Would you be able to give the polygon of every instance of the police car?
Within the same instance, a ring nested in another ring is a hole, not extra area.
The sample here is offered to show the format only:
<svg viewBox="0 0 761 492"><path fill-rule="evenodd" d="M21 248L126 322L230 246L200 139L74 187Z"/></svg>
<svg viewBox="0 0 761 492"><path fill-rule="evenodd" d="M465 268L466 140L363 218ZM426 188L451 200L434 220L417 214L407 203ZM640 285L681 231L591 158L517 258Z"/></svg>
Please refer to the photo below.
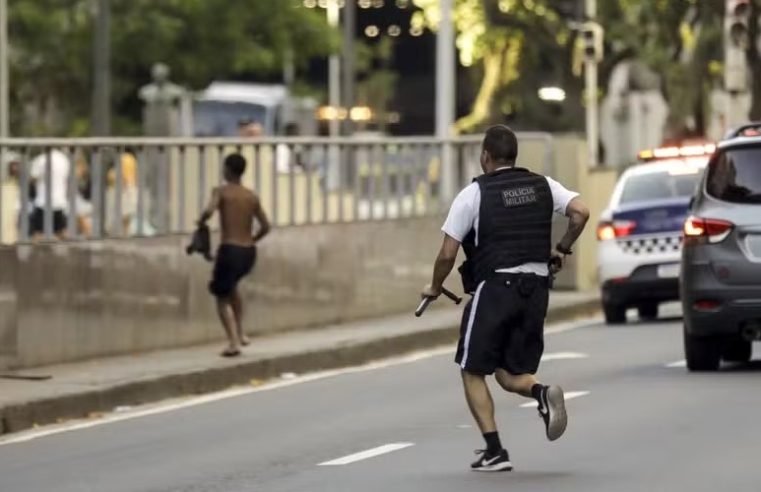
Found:
<svg viewBox="0 0 761 492"><path fill-rule="evenodd" d="M637 308L640 319L648 320L657 318L659 303L679 300L679 280L683 224L688 214L689 203L704 168L715 149L714 144L701 144L678 147L668 147L642 151L638 155L639 163L627 169L618 180L607 209L603 212L597 229L598 245L598 275L601 285L601 294L606 323L611 324L625 323L627 308Z"/></svg>

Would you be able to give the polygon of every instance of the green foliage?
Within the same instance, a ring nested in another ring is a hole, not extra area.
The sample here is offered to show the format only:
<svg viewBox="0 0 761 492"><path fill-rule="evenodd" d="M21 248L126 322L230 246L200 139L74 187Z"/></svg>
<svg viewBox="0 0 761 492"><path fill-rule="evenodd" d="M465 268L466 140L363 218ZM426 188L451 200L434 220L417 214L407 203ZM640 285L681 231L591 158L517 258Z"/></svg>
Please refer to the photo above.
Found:
<svg viewBox="0 0 761 492"><path fill-rule="evenodd" d="M386 124L386 112L393 95L393 91L398 79L398 73L390 68L393 60L394 46L393 38L383 37L378 43L370 44L361 41L356 44L356 62L355 67L359 81L356 86L358 105L370 106L376 109L379 122L379 129L384 132Z"/></svg>
<svg viewBox="0 0 761 492"><path fill-rule="evenodd" d="M612 49L607 54L608 62L602 73L609 73L613 64L624 58L635 58L644 62L662 78L662 89L670 105L669 127L673 133L703 132L708 110L706 100L709 91L721 81L715 67L722 58L722 24L724 4L720 2L689 0L611 0L599 3L600 19L606 29L607 42Z"/></svg>
<svg viewBox="0 0 761 492"><path fill-rule="evenodd" d="M565 130L574 128L574 117L558 118L557 107L551 107L537 100L537 88L547 83L560 84L580 100L578 77L572 74L571 63L575 37L566 23L567 19L561 9L568 9L566 2L551 0L455 0L453 18L457 34L456 43L461 64L467 67L472 65L480 84L471 113L457 122L461 131L476 131L493 122L503 121L505 117L517 113L523 115L521 122L528 126L550 123L544 129ZM436 30L440 19L438 0L415 0L415 4L422 9L413 19L413 25ZM538 73L549 74L550 80L542 80Z"/></svg>
<svg viewBox="0 0 761 492"><path fill-rule="evenodd" d="M524 125L550 130L583 129L582 84L576 33L569 24L575 14L576 2L560 0L455 0L453 16L457 33L456 40L460 61L465 66L473 66L481 85L472 113L465 118L467 124L463 129L476 129L501 117L500 113L516 112ZM639 59L661 76L663 92L671 107L670 125L676 128L687 126L687 122L694 121L695 130L700 131L705 122L707 93L718 79L716 67L721 59L723 2L694 0L598 0L598 20L605 28L606 56L601 67L600 86L604 90L613 67L624 59ZM413 19L413 25L436 30L440 19L438 0L413 0L421 10ZM546 84L559 85L565 89L568 97L562 109L538 101L536 88ZM507 44L520 45L520 56L495 61L495 57ZM488 75L495 62L501 64L502 75L495 86Z"/></svg>
<svg viewBox="0 0 761 492"><path fill-rule="evenodd" d="M216 79L268 77L281 72L285 53L292 53L295 67L304 67L313 57L324 56L338 48L339 35L328 27L323 10L302 8L297 0L112 0L112 45L113 98L117 108L135 100L138 87L148 82L151 64L161 61L171 66L173 81L197 90ZM89 116L93 20L94 1L89 0L11 0L10 5L10 41L13 53L11 62L13 99L17 102L13 112L18 116L22 101L26 107L39 107L43 113L49 110L51 100L64 116L64 121L57 125L43 122L41 131L67 133L82 128L80 120ZM17 133L38 125L41 118L32 114L28 121L15 120ZM115 125L121 121L116 114Z"/></svg>

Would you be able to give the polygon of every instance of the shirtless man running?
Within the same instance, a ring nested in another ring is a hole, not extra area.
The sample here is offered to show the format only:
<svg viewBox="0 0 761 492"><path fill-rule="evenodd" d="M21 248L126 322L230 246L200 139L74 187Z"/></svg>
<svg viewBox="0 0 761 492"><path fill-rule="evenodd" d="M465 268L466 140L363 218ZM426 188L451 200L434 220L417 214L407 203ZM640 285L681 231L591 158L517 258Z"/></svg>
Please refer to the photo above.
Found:
<svg viewBox="0 0 761 492"><path fill-rule="evenodd" d="M243 304L237 285L240 280L251 272L256 260L256 245L270 230L270 224L262 207L258 196L241 184L241 178L246 168L246 160L242 155L235 153L227 156L224 161L224 178L227 183L214 189L209 204L199 219L199 223L206 223L217 210L220 215L221 239L209 288L211 292L216 298L218 314L228 339L228 346L221 355L227 357L240 355L240 346L250 344L242 329ZM259 223L258 229L252 238L254 219Z"/></svg>

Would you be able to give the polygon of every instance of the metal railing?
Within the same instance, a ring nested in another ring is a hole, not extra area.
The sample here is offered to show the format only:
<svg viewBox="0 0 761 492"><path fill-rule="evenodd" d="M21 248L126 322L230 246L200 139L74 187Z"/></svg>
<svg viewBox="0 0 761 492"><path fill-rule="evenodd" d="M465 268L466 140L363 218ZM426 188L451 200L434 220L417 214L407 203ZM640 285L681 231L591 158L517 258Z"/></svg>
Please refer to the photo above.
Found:
<svg viewBox="0 0 761 492"><path fill-rule="evenodd" d="M249 162L242 183L257 192L273 225L282 226L365 220L383 220L442 213L447 208L456 190L479 173L480 137L474 136L443 141L435 138L281 138L239 139L115 138L87 139L0 139L0 243L26 242L31 240L119 238L190 232L213 188L223 182L222 161L230 152L240 152ZM520 134L521 143L539 143L540 171L547 171L552 161L552 138L546 134Z"/></svg>

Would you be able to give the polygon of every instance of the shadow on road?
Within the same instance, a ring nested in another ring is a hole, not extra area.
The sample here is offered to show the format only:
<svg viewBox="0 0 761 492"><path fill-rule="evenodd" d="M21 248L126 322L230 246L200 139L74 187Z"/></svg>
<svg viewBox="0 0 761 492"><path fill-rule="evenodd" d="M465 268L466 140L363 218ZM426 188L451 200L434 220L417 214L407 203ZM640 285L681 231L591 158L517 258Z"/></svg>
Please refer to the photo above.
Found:
<svg viewBox="0 0 761 492"><path fill-rule="evenodd" d="M643 320L639 319L636 315L632 316L628 316L626 324L614 325L605 325L611 328L621 328L638 326L647 325L654 325L671 323L676 322L682 322L683 318L681 315L673 315L661 317L651 320Z"/></svg>
<svg viewBox="0 0 761 492"><path fill-rule="evenodd" d="M734 372L738 373L745 372L761 372L761 360L752 360L747 363L724 363L721 368L720 372Z"/></svg>

